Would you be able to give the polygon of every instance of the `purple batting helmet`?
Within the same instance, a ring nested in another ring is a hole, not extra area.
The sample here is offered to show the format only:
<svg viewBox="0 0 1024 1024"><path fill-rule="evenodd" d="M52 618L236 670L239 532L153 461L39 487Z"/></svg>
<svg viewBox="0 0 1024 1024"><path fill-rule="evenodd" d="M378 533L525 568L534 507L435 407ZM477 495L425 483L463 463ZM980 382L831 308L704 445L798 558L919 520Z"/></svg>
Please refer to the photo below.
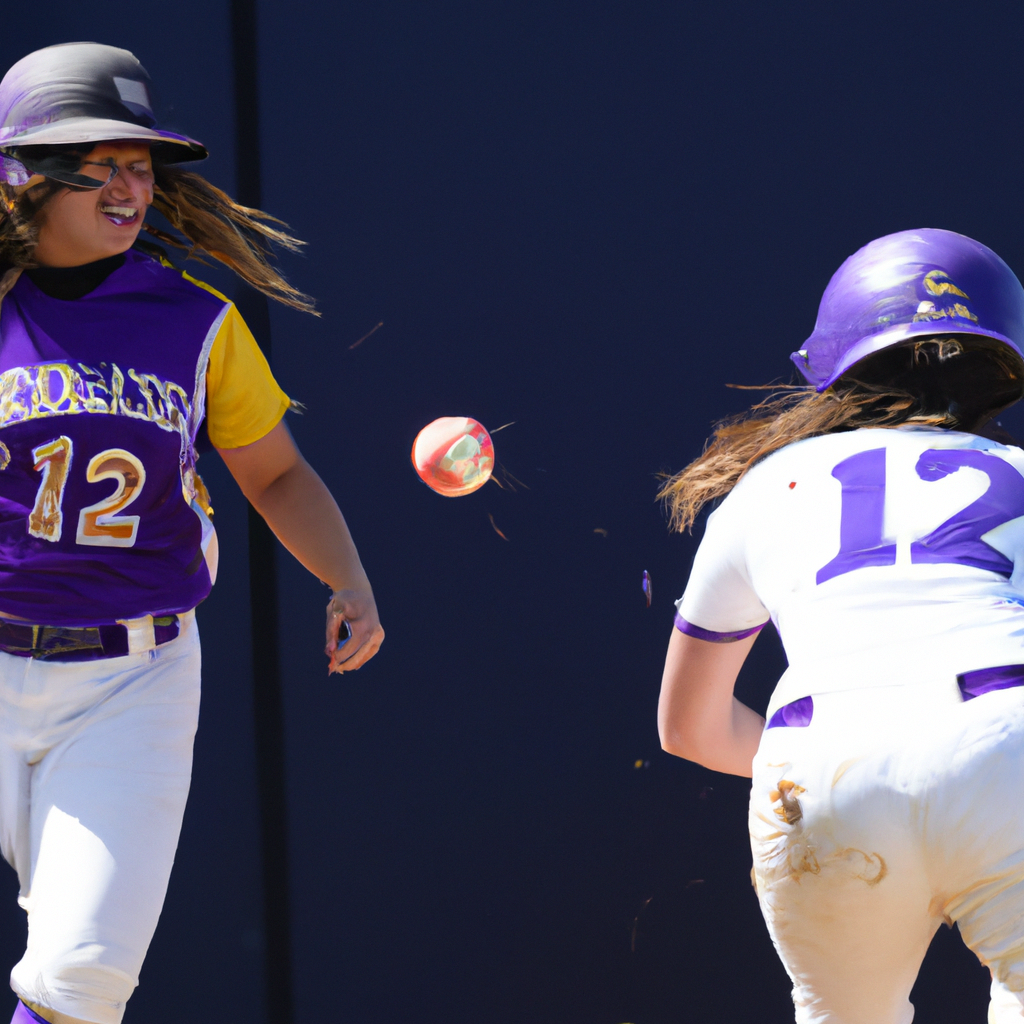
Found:
<svg viewBox="0 0 1024 1024"><path fill-rule="evenodd" d="M129 51L96 43L82 42L56 45L33 52L14 64L0 82L0 178L12 185L24 185L35 172L68 184L95 188L96 182L75 173L77 166L69 166L67 159L49 162L36 151L25 152L22 147L86 145L113 140L137 140L151 144L154 157L172 163L206 158L207 150L194 139L158 128L152 111L149 74Z"/></svg>
<svg viewBox="0 0 1024 1024"><path fill-rule="evenodd" d="M814 332L791 359L817 391L824 391L858 362L875 353L916 337L940 335L975 335L1003 342L1024 360L1024 288L1008 265L988 247L963 235L940 229L920 229L895 233L870 242L847 259L832 278L822 297Z"/></svg>

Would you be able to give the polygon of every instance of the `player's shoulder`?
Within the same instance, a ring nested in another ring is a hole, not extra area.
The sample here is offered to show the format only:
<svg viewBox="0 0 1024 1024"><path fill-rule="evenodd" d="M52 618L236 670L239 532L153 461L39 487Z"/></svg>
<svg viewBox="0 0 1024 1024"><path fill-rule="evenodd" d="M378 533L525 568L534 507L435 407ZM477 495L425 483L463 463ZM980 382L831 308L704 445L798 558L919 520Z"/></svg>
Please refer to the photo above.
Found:
<svg viewBox="0 0 1024 1024"><path fill-rule="evenodd" d="M177 300L200 306L207 306L218 311L232 305L231 301L216 289L175 266L166 258L133 249L127 253L126 269L144 281L147 289L168 294Z"/></svg>
<svg viewBox="0 0 1024 1024"><path fill-rule="evenodd" d="M1024 451L1017 445L970 432L916 424L905 424L892 428L879 429L863 432L875 435L871 447L883 447L905 457L917 457L925 453L943 450L970 450L982 452L1009 462L1024 473Z"/></svg>
<svg viewBox="0 0 1024 1024"><path fill-rule="evenodd" d="M930 449L940 448L984 450L1013 457L1021 453L1021 449L977 434L922 424L901 424L893 427L869 427L820 435L795 441L766 457L751 470L765 473L797 463L826 462L833 458L881 448Z"/></svg>
<svg viewBox="0 0 1024 1024"><path fill-rule="evenodd" d="M736 490L755 496L766 488L774 490L774 485L783 477L797 479L797 474L814 476L817 470L829 477L838 464L859 454L883 450L902 460L915 459L926 451L940 449L974 449L1004 459L1024 473L1024 450L977 434L920 424L902 424L894 427L870 427L821 435L796 441L778 450L755 465L738 484Z"/></svg>
<svg viewBox="0 0 1024 1024"><path fill-rule="evenodd" d="M831 469L837 462L858 452L883 447L892 441L893 430L881 428L869 428L819 435L792 442L760 460L745 474L737 488L741 486L747 491L756 490L763 486L771 486L776 479L782 476L791 476L794 472L809 473L820 467Z"/></svg>

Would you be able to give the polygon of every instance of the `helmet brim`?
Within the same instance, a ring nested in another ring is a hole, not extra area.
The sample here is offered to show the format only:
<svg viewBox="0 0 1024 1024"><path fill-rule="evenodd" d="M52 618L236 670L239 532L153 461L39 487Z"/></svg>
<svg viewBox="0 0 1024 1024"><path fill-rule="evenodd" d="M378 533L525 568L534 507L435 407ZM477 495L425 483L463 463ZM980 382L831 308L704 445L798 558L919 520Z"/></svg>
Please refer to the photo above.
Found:
<svg viewBox="0 0 1024 1024"><path fill-rule="evenodd" d="M935 321L914 326L902 325L891 330L863 339L847 351L833 369L828 378L815 387L818 392L824 392L861 361L876 353L916 338L952 335L968 335L995 340L1008 346L1024 362L1024 354L1015 342L1003 334L990 330L973 329L962 322L951 324L944 332ZM798 353L794 353L793 361L800 365L797 361Z"/></svg>
<svg viewBox="0 0 1024 1024"><path fill-rule="evenodd" d="M159 147L159 157L167 163L185 162L205 159L208 155L206 148L199 142L186 136L160 129L149 128L124 121L87 117L76 117L34 126L7 138L0 138L0 149L11 149L23 146L50 145L69 145L120 140L144 141Z"/></svg>

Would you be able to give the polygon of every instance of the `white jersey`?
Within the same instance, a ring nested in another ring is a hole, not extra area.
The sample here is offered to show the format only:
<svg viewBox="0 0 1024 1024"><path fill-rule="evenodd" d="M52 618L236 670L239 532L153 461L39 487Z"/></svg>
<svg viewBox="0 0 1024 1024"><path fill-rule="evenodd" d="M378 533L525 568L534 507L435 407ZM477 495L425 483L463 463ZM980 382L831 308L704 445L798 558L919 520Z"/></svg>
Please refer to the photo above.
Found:
<svg viewBox="0 0 1024 1024"><path fill-rule="evenodd" d="M678 603L678 628L708 640L725 640L750 633L771 618L780 632L790 665L773 695L768 715L783 705L814 693L933 680L955 688L957 674L991 667L1024 663L1024 452L974 435L925 426L857 430L808 439L787 446L751 469L709 518L684 595Z"/></svg>

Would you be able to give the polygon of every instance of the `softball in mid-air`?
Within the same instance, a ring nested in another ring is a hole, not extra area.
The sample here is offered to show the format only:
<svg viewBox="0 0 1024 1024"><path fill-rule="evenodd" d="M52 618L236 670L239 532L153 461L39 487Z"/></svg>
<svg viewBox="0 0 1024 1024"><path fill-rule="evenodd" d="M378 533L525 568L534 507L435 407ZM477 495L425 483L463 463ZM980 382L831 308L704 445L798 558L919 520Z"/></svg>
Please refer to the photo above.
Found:
<svg viewBox="0 0 1024 1024"><path fill-rule="evenodd" d="M477 420L467 417L442 417L430 423L420 431L415 440L412 451L412 463L420 479L437 493L447 497L454 497L469 494L483 486L491 476L494 466L494 452L492 440L486 429Z"/></svg>

